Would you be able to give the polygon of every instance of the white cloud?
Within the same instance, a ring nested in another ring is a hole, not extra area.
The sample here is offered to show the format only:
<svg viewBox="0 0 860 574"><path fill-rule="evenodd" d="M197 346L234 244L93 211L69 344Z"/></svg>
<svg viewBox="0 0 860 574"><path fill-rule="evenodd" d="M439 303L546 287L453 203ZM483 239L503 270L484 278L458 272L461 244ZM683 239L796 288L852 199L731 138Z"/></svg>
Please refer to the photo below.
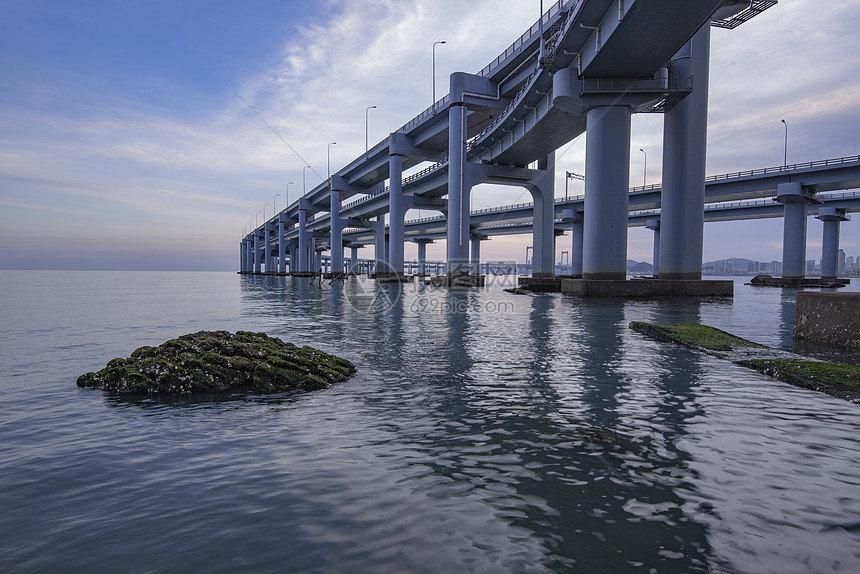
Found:
<svg viewBox="0 0 860 574"><path fill-rule="evenodd" d="M225 86L215 86L192 116L117 94L91 99L76 97L74 106L56 106L42 95L28 100L25 86L18 86L23 96L0 102L0 201L0 240L22 235L50 250L52 243L86 230L135 234L138 242L149 241L188 253L221 245L228 265L234 265L236 243L242 227L278 193L282 208L288 181L293 201L302 186L303 162ZM497 56L537 19L538 3L443 0L431 4L418 0L328 0L318 18L307 22L284 44L275 64L229 82L298 153L324 177L329 141L333 171L352 160L364 150L366 107L373 104L368 123L371 146L431 104L431 52L434 41L447 41L436 49L437 97L446 94L451 71L476 72ZM860 153L860 115L854 109L860 98L860 37L855 33L860 17L849 0L827 2L785 1L734 31L713 31L709 145L710 173L779 165L781 158L784 117L790 124L790 154L793 162ZM631 178L640 183L643 147L648 153L648 182L659 181L662 140L659 115L635 119L631 149ZM557 195L563 194L563 170L583 171L584 137L558 152ZM20 211L41 202L54 211L51 240L42 240ZM476 208L507 200L528 201L518 190L476 191ZM501 260L515 256L502 250L526 240L516 237L509 243L494 239L483 248L488 257ZM859 244L857 233L847 223L842 241ZM308 188L321 181L313 172L307 174ZM81 225L68 226L61 215L76 219ZM635 253L649 253L650 246L635 246ZM706 259L715 246L706 242ZM115 227L113 221L126 221L126 227ZM719 226L706 236L720 235Z"/></svg>

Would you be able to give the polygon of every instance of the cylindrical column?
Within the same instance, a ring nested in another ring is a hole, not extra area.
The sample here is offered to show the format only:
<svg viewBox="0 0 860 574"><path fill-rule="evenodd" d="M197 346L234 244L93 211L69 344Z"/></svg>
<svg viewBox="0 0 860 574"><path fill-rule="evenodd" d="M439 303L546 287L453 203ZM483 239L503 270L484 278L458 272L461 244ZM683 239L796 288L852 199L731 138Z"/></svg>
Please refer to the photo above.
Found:
<svg viewBox="0 0 860 574"><path fill-rule="evenodd" d="M308 235L306 227L307 217L307 213L305 209L299 209L298 216L298 252L297 271L302 272L306 272L310 271L309 265L308 240Z"/></svg>
<svg viewBox="0 0 860 574"><path fill-rule="evenodd" d="M283 221L278 221L278 266L277 271L280 273L286 273L286 248L285 229L285 225Z"/></svg>
<svg viewBox="0 0 860 574"><path fill-rule="evenodd" d="M582 214L575 212L572 226L571 263L571 274L574 276L581 276L583 267L583 219Z"/></svg>
<svg viewBox="0 0 860 574"><path fill-rule="evenodd" d="M253 271L255 273L259 273L261 269L260 266L261 259L260 240L260 236L257 230L255 230L254 235L254 248Z"/></svg>
<svg viewBox="0 0 860 574"><path fill-rule="evenodd" d="M470 273L475 274L480 274L480 244L483 237L481 236L473 236L471 239L470 268Z"/></svg>
<svg viewBox="0 0 860 574"><path fill-rule="evenodd" d="M802 191L801 182L791 182L777 185L777 200L784 204L784 226L783 239L782 278L802 278L805 274L805 267L807 228L807 203Z"/></svg>
<svg viewBox="0 0 860 574"><path fill-rule="evenodd" d="M343 259L343 233L344 223L340 216L341 199L337 191L331 190L330 195L330 246L332 273L342 273L344 268Z"/></svg>
<svg viewBox="0 0 860 574"><path fill-rule="evenodd" d="M706 164L710 26L707 22L671 63L674 77L683 80L693 76L693 92L664 114L663 184L661 198L661 231L660 278L674 280L701 280L704 223L705 173Z"/></svg>
<svg viewBox="0 0 860 574"><path fill-rule="evenodd" d="M533 242L534 250L532 260L534 277L554 275L555 240L554 229L554 173L555 153L552 152L538 161L538 169L545 172L530 190L533 198Z"/></svg>
<svg viewBox="0 0 860 574"><path fill-rule="evenodd" d="M404 270L404 248L405 234L404 223L405 211L403 207L402 182L402 157L398 154L390 154L389 159L389 253L388 261L391 271L402 274Z"/></svg>
<svg viewBox="0 0 860 574"><path fill-rule="evenodd" d="M653 251L652 266L653 268L652 273L653 277L658 277L659 273L660 242L661 238L660 220L656 219L650 219L646 221L646 228L653 230Z"/></svg>
<svg viewBox="0 0 860 574"><path fill-rule="evenodd" d="M272 268L272 264L270 254L270 230L268 224L264 224L264 231L263 252L265 267L265 272L271 272Z"/></svg>
<svg viewBox="0 0 860 574"><path fill-rule="evenodd" d="M626 276L629 169L631 108L624 106L598 106L587 111L586 166L583 251L583 280L624 280Z"/></svg>
<svg viewBox="0 0 860 574"><path fill-rule="evenodd" d="M418 275L426 275L426 260L427 240L417 240L418 262Z"/></svg>
<svg viewBox="0 0 860 574"><path fill-rule="evenodd" d="M374 237L374 246L375 268L375 273L383 273L387 272L387 260L385 222L383 216L379 216L371 225Z"/></svg>
<svg viewBox="0 0 860 574"><path fill-rule="evenodd" d="M448 183L447 244L448 276L468 274L470 225L469 202L470 190L466 190L465 173L465 133L466 109L462 103L453 103L449 109L449 160Z"/></svg>
<svg viewBox="0 0 860 574"><path fill-rule="evenodd" d="M354 273L358 272L358 267L357 269L358 261L358 246L351 246L351 250L350 273Z"/></svg>
<svg viewBox="0 0 860 574"><path fill-rule="evenodd" d="M823 207L819 209L817 218L823 221L822 259L821 268L821 275L822 279L835 279L838 274L839 228L840 222L847 218L839 212L834 207Z"/></svg>

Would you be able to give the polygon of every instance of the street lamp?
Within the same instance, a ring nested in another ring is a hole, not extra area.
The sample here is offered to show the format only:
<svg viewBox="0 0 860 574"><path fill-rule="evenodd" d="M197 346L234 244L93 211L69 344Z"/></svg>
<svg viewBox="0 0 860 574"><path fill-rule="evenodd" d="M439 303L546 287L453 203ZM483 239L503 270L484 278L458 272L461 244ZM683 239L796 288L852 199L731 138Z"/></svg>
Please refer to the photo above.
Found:
<svg viewBox="0 0 860 574"><path fill-rule="evenodd" d="M336 145L336 142L331 142L328 144L327 151L327 172L329 181L329 185L331 185L331 181L330 180L331 176L330 161L330 148L332 145Z"/></svg>
<svg viewBox="0 0 860 574"><path fill-rule="evenodd" d="M366 109L366 151L369 151L369 138L368 134L369 122L369 111L370 109L374 109L378 106L374 105L371 105L373 106L368 106Z"/></svg>
<svg viewBox="0 0 860 574"><path fill-rule="evenodd" d="M287 209L289 206L289 186L295 183L293 182L288 182L286 188L286 199Z"/></svg>
<svg viewBox="0 0 860 574"><path fill-rule="evenodd" d="M544 41L544 32L543 17L544 13L543 8L543 0L541 0L540 3L539 31L540 40L539 41L539 62L543 62L545 54Z"/></svg>
<svg viewBox="0 0 860 574"><path fill-rule="evenodd" d="M263 214L264 224L266 220L266 207L270 204L264 204L263 210Z"/></svg>
<svg viewBox="0 0 860 574"><path fill-rule="evenodd" d="M262 213L259 211L257 211L255 215L255 219L256 227L259 227L259 215Z"/></svg>
<svg viewBox="0 0 860 574"><path fill-rule="evenodd" d="M784 162L783 166L787 168L787 153L788 133L788 129L786 121L782 118L781 123L783 123L785 127L785 132L784 155Z"/></svg>
<svg viewBox="0 0 860 574"><path fill-rule="evenodd" d="M276 199L280 194L278 193L273 196L273 214L277 213L276 204Z"/></svg>
<svg viewBox="0 0 860 574"><path fill-rule="evenodd" d="M306 165L303 169L303 192L302 196L303 198L306 194L306 169L310 168L312 166Z"/></svg>
<svg viewBox="0 0 860 574"><path fill-rule="evenodd" d="M647 174L647 154L643 148L640 148L640 151L644 154L645 158L644 157L643 178L643 188L644 188L646 184Z"/></svg>
<svg viewBox="0 0 860 574"><path fill-rule="evenodd" d="M437 44L445 44L445 41L438 41L433 43L432 50L432 72L433 76L432 79L433 93L432 104L433 110L435 113L436 101L436 88L435 55L435 48Z"/></svg>

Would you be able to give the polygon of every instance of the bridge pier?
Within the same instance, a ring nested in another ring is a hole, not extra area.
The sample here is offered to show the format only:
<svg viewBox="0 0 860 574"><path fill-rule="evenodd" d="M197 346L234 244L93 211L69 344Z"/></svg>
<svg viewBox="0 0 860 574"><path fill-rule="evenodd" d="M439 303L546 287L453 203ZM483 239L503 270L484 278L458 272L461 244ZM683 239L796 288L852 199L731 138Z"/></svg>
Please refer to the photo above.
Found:
<svg viewBox="0 0 860 574"><path fill-rule="evenodd" d="M574 277L582 277L583 261L583 213L574 211L572 220L571 255L570 254L571 266L571 275Z"/></svg>
<svg viewBox="0 0 860 574"><path fill-rule="evenodd" d="M302 203L301 198L298 213L298 258L296 271L300 273L306 273L310 271L309 264L309 245L307 227L307 212Z"/></svg>
<svg viewBox="0 0 860 574"><path fill-rule="evenodd" d="M418 256L418 275L424 276L427 275L426 268L426 256L427 244L433 243L433 240L427 239L422 239L412 239L417 244Z"/></svg>
<svg viewBox="0 0 860 574"><path fill-rule="evenodd" d="M405 233L404 220L405 216L404 199L402 192L402 158L400 154L393 153L389 154L389 248L387 261L390 272L402 274L404 270L404 251Z"/></svg>
<svg viewBox="0 0 860 574"><path fill-rule="evenodd" d="M279 273L285 273L286 263L286 254L285 226L284 222L279 218L277 226L278 248L277 271Z"/></svg>
<svg viewBox="0 0 860 574"><path fill-rule="evenodd" d="M373 233L374 241L374 246L375 268L374 272L378 274L387 272L387 259L386 238L385 221L384 216L379 216L371 224L371 229Z"/></svg>
<svg viewBox="0 0 860 574"><path fill-rule="evenodd" d="M332 189L330 192L330 250L332 270L333 273L342 273L344 268L344 262L343 231L345 226L345 222L340 216L341 200L340 195L337 190Z"/></svg>
<svg viewBox="0 0 860 574"><path fill-rule="evenodd" d="M670 65L670 76L681 79L694 78L693 91L664 114L663 169L663 184L661 198L661 229L660 278L670 280L701 280L702 276L706 157L710 32L709 21L694 36L675 56Z"/></svg>
<svg viewBox="0 0 860 574"><path fill-rule="evenodd" d="M463 102L453 102L449 108L449 152L447 228L446 232L447 248L448 276L468 275L469 266L468 240L470 229L470 199L471 187L465 180L466 145L465 136L466 108ZM454 83L453 75L450 82Z"/></svg>
<svg viewBox="0 0 860 574"><path fill-rule="evenodd" d="M350 258L350 266L349 273L357 273L358 257L358 252L359 246L350 246L351 251Z"/></svg>
<svg viewBox="0 0 860 574"><path fill-rule="evenodd" d="M260 238L259 234L257 230L255 230L254 235L254 244L253 251L254 249L253 264L253 273L260 273L260 263L261 259L260 246Z"/></svg>
<svg viewBox="0 0 860 574"><path fill-rule="evenodd" d="M616 106L596 106L589 109L587 115L586 167L584 221L583 269L582 280L626 280L629 167L631 107L621 105Z"/></svg>
<svg viewBox="0 0 860 574"><path fill-rule="evenodd" d="M538 167L539 175L526 186L533 198L533 254L532 258L533 270L532 277L539 277L554 276L555 241L554 224L554 175L555 151L538 161Z"/></svg>
<svg viewBox="0 0 860 574"><path fill-rule="evenodd" d="M659 277L659 262L661 238L660 219L649 219L646 223L646 228L653 231L653 255L652 264L653 268L652 273L653 277Z"/></svg>
<svg viewBox="0 0 860 574"><path fill-rule="evenodd" d="M807 233L807 206L809 199L804 193L800 182L778 183L777 192L777 201L784 204L783 261L782 277L786 279L802 279L805 274L805 268Z"/></svg>
<svg viewBox="0 0 860 574"><path fill-rule="evenodd" d="M837 278L838 270L839 234L840 222L851 220L843 211L833 207L820 207L816 218L822 221L824 225L823 231L821 275L822 280L828 279L833 281Z"/></svg>

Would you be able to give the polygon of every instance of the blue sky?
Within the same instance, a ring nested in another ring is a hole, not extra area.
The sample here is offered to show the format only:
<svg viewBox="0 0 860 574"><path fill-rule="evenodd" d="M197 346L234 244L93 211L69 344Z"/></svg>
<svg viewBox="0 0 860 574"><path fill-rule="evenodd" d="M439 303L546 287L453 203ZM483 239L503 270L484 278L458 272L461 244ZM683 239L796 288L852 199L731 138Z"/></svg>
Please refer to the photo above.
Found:
<svg viewBox="0 0 860 574"><path fill-rule="evenodd" d="M442 0L206 1L121 0L80 2L0 0L0 268L195 269L236 269L241 231L261 212L284 207L288 184L291 201L301 192L303 163L229 90L231 85L315 168L306 174L309 189L325 175L328 141L334 171L364 151L365 108L370 105L369 136L373 144L431 104L431 45L439 39L448 43L437 47L437 94L443 95L450 71L476 72L493 59L537 19L538 1ZM781 165L785 118L789 124L789 163L860 154L860 12L853 1L786 0L735 31L714 30L712 37L708 174ZM705 260L739 256L768 261L781 258L782 220L706 224ZM635 116L630 149L648 151L648 182L660 182L662 117ZM564 170L583 172L585 140L582 136L557 152L557 195L564 194ZM525 191L480 186L473 192L472 208L529 200ZM527 238L494 239L481 246L485 259L522 258ZM651 261L650 231L630 230L630 258ZM848 255L860 255L860 220L842 225L842 244ZM809 219L808 258L820 258L821 223ZM631 181L642 182L642 153L631 153ZM427 251L430 258L445 257L439 243ZM569 240L559 239L559 252Z"/></svg>

